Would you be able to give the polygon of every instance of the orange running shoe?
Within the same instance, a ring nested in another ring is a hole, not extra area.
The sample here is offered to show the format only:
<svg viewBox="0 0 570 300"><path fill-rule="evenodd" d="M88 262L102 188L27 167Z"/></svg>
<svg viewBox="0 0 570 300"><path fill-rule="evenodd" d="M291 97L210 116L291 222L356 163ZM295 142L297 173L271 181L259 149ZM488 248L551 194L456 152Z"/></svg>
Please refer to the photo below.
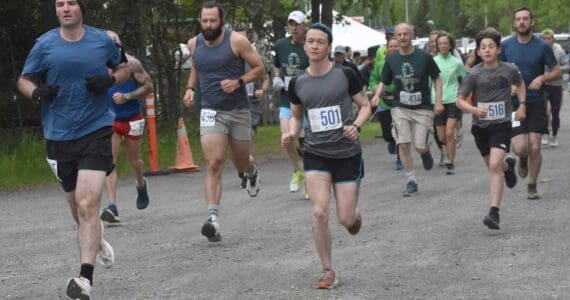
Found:
<svg viewBox="0 0 570 300"><path fill-rule="evenodd" d="M323 271L320 277L317 282L316 288L319 289L331 289L338 285L339 283L338 279L337 279L334 271L329 269L330 270L323 270Z"/></svg>

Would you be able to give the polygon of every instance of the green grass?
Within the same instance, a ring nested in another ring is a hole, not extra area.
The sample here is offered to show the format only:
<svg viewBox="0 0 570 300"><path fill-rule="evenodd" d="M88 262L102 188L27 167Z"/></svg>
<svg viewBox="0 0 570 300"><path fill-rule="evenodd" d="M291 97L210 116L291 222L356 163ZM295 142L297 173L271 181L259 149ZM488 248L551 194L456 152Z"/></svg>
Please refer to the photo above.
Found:
<svg viewBox="0 0 570 300"><path fill-rule="evenodd" d="M0 146L0 191L12 190L47 183L56 183L55 178L46 161L44 141L36 135L26 133L19 137L4 138ZM280 130L278 125L259 127L256 138L256 156L273 155L282 153L280 142ZM165 133L160 133L158 139L158 145L159 167L164 170L174 165L176 149L176 130L173 129ZM191 128L187 126L188 137L195 164L200 165L204 163L204 159L199 140L199 133L198 128ZM379 125L368 123L362 128L361 141L365 143L371 142L378 131ZM132 171L126 159L125 152L121 147L119 160L116 167L119 175L132 176ZM148 137L144 135L141 155L147 169L150 165L148 153Z"/></svg>

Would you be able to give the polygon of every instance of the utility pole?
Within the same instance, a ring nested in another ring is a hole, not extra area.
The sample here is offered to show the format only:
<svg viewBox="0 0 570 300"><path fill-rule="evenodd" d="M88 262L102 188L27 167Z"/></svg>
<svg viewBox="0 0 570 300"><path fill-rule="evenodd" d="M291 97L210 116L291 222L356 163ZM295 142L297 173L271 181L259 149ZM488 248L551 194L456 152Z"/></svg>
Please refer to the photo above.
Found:
<svg viewBox="0 0 570 300"><path fill-rule="evenodd" d="M409 13L408 4L408 0L405 0L405 11L406 23L410 24L409 23Z"/></svg>

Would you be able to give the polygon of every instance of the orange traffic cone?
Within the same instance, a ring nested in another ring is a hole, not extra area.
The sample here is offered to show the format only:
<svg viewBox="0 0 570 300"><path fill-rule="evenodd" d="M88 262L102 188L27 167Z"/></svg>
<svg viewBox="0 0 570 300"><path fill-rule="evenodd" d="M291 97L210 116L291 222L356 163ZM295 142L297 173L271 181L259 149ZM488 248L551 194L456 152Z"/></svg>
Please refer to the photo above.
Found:
<svg viewBox="0 0 570 300"><path fill-rule="evenodd" d="M183 118L179 118L177 130L177 148L175 160L175 165L170 168L172 172L193 172L200 171L200 167L194 164L192 153L189 143L186 129Z"/></svg>

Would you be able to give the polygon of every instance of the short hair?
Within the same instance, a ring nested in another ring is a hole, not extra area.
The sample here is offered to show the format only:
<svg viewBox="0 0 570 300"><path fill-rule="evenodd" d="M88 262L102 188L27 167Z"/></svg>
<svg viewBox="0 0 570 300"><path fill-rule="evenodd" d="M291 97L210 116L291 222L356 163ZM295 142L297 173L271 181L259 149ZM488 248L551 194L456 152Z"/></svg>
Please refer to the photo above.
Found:
<svg viewBox="0 0 570 300"><path fill-rule="evenodd" d="M324 24L320 23L315 23L311 24L307 30L307 31L310 29L314 29L322 31L327 34L328 38L329 45L332 44L333 39L332 32L329 27Z"/></svg>
<svg viewBox="0 0 570 300"><path fill-rule="evenodd" d="M442 32L444 31L436 30L432 30L429 34L430 38L432 35L437 35L439 36L441 32Z"/></svg>
<svg viewBox="0 0 570 300"><path fill-rule="evenodd" d="M217 8L218 10L219 17L222 24L225 24L225 12L221 4L214 1L210 1L206 3L205 3L202 9L206 9Z"/></svg>
<svg viewBox="0 0 570 300"><path fill-rule="evenodd" d="M501 34L495 29L491 27L490 27L483 30L482 30L478 33L477 34L475 38L476 44L476 49L480 48L481 41L486 38L492 39L496 44L499 48L501 45Z"/></svg>
<svg viewBox="0 0 570 300"><path fill-rule="evenodd" d="M545 35L549 35L553 37L554 35L554 31L552 29L548 28L546 30L545 28L542 32L542 35L545 36Z"/></svg>
<svg viewBox="0 0 570 300"><path fill-rule="evenodd" d="M513 19L514 19L516 14L519 12L524 11L528 11L530 16L531 20L533 19L533 14L531 10L528 7L524 6L523 6L518 8L513 11Z"/></svg>
<svg viewBox="0 0 570 300"><path fill-rule="evenodd" d="M407 27L412 34L414 33L414 29L412 25L411 25L407 23L404 22L397 24L395 27L394 31L396 32L398 27L405 26Z"/></svg>
<svg viewBox="0 0 570 300"><path fill-rule="evenodd" d="M447 32L442 30L443 31L440 31L436 39L436 51L438 51L438 41L440 37L447 37L449 41L450 45L450 53L453 53L455 49L456 45L455 39L451 33Z"/></svg>

